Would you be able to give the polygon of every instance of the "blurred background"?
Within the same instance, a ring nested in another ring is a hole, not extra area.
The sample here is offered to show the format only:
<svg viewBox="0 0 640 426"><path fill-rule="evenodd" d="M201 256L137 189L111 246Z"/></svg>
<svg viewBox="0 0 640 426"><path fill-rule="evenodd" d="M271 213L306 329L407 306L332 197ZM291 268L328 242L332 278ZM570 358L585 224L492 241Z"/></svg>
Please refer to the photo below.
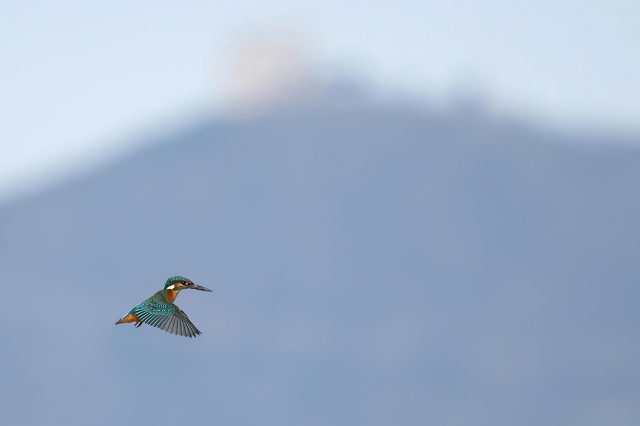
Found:
<svg viewBox="0 0 640 426"><path fill-rule="evenodd" d="M639 301L640 185L640 5L631 1L590 2L420 1L289 2L279 1L115 1L1 2L0 8L0 265L5 300L0 315L0 425L210 424L215 425L640 425L640 328ZM150 327L114 326L114 321L179 273L215 291L180 295L177 302L204 334L195 340L171 335Z"/></svg>

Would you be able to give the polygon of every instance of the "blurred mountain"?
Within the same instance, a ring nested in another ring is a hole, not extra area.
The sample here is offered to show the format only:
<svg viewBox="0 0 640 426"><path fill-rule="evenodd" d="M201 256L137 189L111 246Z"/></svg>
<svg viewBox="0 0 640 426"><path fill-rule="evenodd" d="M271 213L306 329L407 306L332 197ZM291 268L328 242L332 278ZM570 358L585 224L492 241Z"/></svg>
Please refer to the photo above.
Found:
<svg viewBox="0 0 640 426"><path fill-rule="evenodd" d="M249 118L196 120L99 169L4 205L0 210L0 270L4 278L6 302L2 311L1 424L111 425L116 423L250 425L538 425L543 424L628 425L640 422L639 314L640 150L610 138L561 134L465 111L436 112L397 103L353 102L339 106L324 100ZM169 275L183 274L213 289L215 293L182 294L177 302L205 334L195 340L179 338L154 329L112 325L130 307L159 289Z"/></svg>

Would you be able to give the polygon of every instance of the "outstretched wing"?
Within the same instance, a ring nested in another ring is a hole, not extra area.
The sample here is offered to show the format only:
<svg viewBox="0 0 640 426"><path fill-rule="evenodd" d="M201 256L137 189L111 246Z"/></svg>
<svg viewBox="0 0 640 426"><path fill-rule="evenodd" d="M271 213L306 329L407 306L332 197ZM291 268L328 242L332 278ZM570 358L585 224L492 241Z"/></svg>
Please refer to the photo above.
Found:
<svg viewBox="0 0 640 426"><path fill-rule="evenodd" d="M167 303L160 299L153 297L141 303L134 308L132 312L144 323L161 329L170 333L187 337L195 337L201 333L194 325L183 311L174 304Z"/></svg>

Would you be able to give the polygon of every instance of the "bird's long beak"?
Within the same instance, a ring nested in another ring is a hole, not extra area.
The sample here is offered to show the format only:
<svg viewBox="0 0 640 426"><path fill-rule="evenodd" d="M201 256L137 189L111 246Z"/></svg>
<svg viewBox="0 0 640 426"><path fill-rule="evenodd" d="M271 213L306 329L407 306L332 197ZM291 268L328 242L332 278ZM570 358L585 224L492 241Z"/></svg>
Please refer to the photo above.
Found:
<svg viewBox="0 0 640 426"><path fill-rule="evenodd" d="M194 284L192 285L191 285L183 287L183 289L194 289L202 291L212 292L213 291L203 286L195 284Z"/></svg>

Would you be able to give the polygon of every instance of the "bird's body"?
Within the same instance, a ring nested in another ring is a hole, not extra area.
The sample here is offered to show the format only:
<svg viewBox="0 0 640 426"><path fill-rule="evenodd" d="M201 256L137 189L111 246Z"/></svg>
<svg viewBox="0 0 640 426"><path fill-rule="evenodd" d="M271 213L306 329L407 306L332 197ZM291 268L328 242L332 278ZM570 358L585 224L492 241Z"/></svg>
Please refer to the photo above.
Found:
<svg viewBox="0 0 640 426"><path fill-rule="evenodd" d="M121 318L116 324L128 323L135 322L135 326L138 327L144 323L161 329L171 333L187 337L194 337L202 333L193 325L185 313L173 303L180 291L187 289L195 289L203 291L212 291L204 287L197 285L185 278L180 276L176 276L168 279L163 290L158 291L154 295L137 305Z"/></svg>

